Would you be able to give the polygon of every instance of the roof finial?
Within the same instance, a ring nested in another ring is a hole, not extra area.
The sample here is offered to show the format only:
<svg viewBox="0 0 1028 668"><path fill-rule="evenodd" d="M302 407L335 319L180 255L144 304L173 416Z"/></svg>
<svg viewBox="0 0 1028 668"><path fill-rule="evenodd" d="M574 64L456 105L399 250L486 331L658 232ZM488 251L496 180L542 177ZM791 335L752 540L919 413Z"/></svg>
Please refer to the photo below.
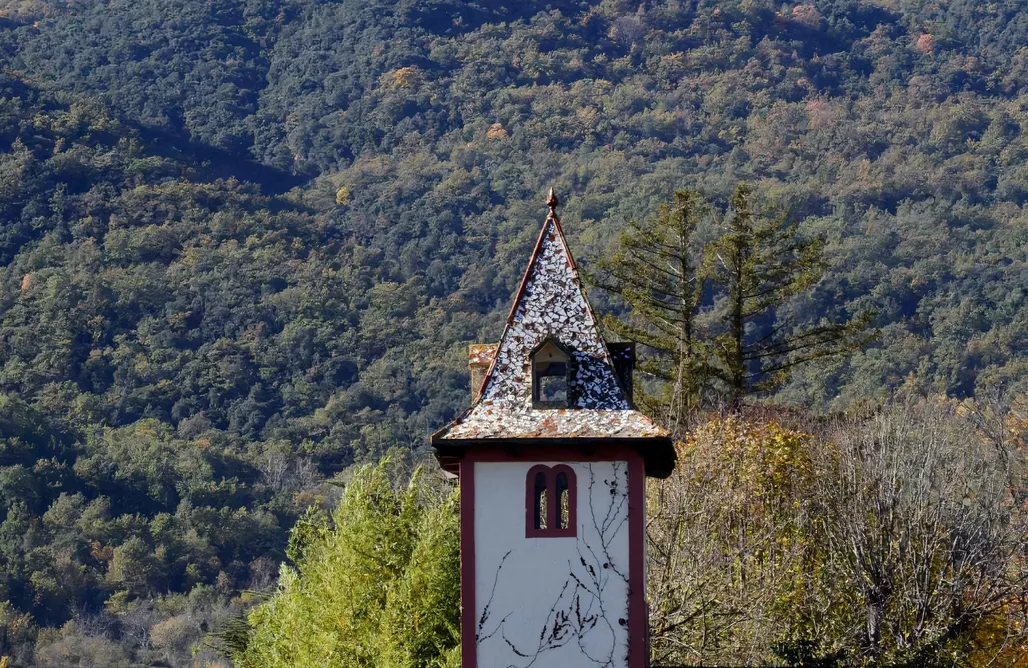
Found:
<svg viewBox="0 0 1028 668"><path fill-rule="evenodd" d="M552 186L549 191L548 198L546 203L549 208L549 217L557 218L556 212L556 208L559 203L555 191Z"/></svg>

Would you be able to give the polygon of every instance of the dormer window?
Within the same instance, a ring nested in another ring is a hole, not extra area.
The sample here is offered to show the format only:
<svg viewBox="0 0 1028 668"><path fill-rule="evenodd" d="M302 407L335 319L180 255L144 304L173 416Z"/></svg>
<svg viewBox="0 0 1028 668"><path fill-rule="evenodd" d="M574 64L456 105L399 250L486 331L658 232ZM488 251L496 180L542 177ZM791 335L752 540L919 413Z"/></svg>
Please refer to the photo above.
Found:
<svg viewBox="0 0 1028 668"><path fill-rule="evenodd" d="M530 356L532 375L532 399L534 408L568 408L569 402L572 358L568 350L553 337L548 335L533 351Z"/></svg>

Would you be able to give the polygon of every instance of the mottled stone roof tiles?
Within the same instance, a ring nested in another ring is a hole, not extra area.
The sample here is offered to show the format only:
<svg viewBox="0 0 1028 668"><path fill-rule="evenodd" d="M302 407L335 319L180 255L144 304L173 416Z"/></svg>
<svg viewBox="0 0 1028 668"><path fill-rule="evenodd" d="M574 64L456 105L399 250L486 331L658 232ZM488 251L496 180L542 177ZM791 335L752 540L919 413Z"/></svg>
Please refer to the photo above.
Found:
<svg viewBox="0 0 1028 668"><path fill-rule="evenodd" d="M482 356L492 353L492 360L473 406L449 425L432 436L434 443L489 439L538 439L609 438L628 439L667 438L667 433L642 413L633 409L619 381L608 349L600 334L598 323L585 295L578 272L554 209L555 201L551 194L551 211L545 222L508 317L505 329L494 353L488 347L476 348L477 364L482 362ZM552 337L572 353L575 372L569 379L568 408L535 408L532 401L530 354L546 337Z"/></svg>

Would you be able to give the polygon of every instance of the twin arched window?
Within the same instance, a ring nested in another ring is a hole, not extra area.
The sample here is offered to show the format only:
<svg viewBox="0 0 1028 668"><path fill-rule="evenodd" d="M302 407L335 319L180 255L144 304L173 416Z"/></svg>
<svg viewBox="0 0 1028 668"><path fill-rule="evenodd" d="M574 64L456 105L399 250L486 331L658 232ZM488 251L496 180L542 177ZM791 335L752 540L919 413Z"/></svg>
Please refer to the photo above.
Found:
<svg viewBox="0 0 1028 668"><path fill-rule="evenodd" d="M576 525L577 507L575 474L572 468L566 465L549 466L537 465L529 469L526 481L526 537L574 537L576 533Z"/></svg>

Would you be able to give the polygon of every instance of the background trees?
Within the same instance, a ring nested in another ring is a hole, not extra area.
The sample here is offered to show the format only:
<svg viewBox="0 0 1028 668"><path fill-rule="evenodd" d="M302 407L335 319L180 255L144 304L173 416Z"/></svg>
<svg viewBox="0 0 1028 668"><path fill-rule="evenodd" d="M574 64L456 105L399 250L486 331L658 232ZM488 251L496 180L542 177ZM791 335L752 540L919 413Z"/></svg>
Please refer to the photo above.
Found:
<svg viewBox="0 0 1028 668"><path fill-rule="evenodd" d="M781 308L816 287L827 268L822 239L803 237L797 223L787 223L787 213L754 213L749 188L740 184L733 195L729 211L719 215L695 192L680 190L643 224L634 222L619 236L615 252L599 261L595 282L609 293L621 299L628 312L624 319L609 315L603 320L612 335L641 343L657 354L639 364L640 371L664 382L661 403L671 409L670 422L686 420L685 412L716 393L738 406L744 396L772 390L786 382L793 367L854 350L874 339L874 333L865 331L874 314L866 310L845 321L822 320L806 324L791 322ZM700 223L707 222L706 243L694 241Z"/></svg>
<svg viewBox="0 0 1028 668"><path fill-rule="evenodd" d="M696 323L704 294L704 276L699 269L701 259L694 236L701 221L710 214L710 208L696 192L676 190L672 201L661 205L657 212L642 221L629 221L613 253L598 260L596 274L591 277L603 289L618 296L629 310L628 317L621 318L608 314L603 321L605 328L618 340L637 341L659 354L639 361L638 370L666 382L668 396L663 399L675 418L682 418L682 412L696 405L712 374L710 367L710 342L703 339Z"/></svg>
<svg viewBox="0 0 1028 668"><path fill-rule="evenodd" d="M650 526L651 631L655 665L710 663L820 662L824 665L1017 665L1024 659L1026 582L1023 567L1026 515L1020 488L1023 451L1009 439L1001 444L986 437L967 416L978 408L945 400L907 400L865 416L819 424L807 422L791 429L766 413L715 419L700 425L681 446L678 471L668 481L652 484L650 506L657 509ZM1000 419L1016 429L1017 418L1008 413Z"/></svg>
<svg viewBox="0 0 1028 668"><path fill-rule="evenodd" d="M11 665L29 664L36 630L119 639L134 661L188 662L207 625L245 604L240 589L269 586L285 553L287 530L309 504L330 505L335 491L323 482L358 462L423 457L424 434L453 416L466 403L465 343L496 339L543 213L541 195L552 184L562 193L565 228L584 267L604 253L630 219L642 220L685 183L723 210L741 181L802 223L803 238L822 238L829 265L817 285L775 306L766 318L799 331L874 309L881 338L858 353L796 367L773 400L839 412L904 390L966 398L993 386L1017 387L1026 378L1024 95L1028 81L1023 9L1016 3L932 2L885 7L844 0L785 5L766 2L414 2L282 0L190 0L113 4L0 1L0 395L0 530L0 591L16 615L31 615ZM625 316L620 305L595 294L597 309ZM702 245L718 235L698 224L693 240Z"/></svg>
<svg viewBox="0 0 1028 668"><path fill-rule="evenodd" d="M874 338L863 330L874 316L871 312L856 314L848 320L834 322L825 318L804 324L789 321L781 310L789 301L815 287L828 269L822 239L801 237L798 223L788 223L786 213L754 213L748 186L739 185L733 194L723 235L704 249L706 272L721 293L722 330L711 347L719 363L714 372L728 387L732 402L738 404L747 394L774 389L784 383L793 367L856 349Z"/></svg>

